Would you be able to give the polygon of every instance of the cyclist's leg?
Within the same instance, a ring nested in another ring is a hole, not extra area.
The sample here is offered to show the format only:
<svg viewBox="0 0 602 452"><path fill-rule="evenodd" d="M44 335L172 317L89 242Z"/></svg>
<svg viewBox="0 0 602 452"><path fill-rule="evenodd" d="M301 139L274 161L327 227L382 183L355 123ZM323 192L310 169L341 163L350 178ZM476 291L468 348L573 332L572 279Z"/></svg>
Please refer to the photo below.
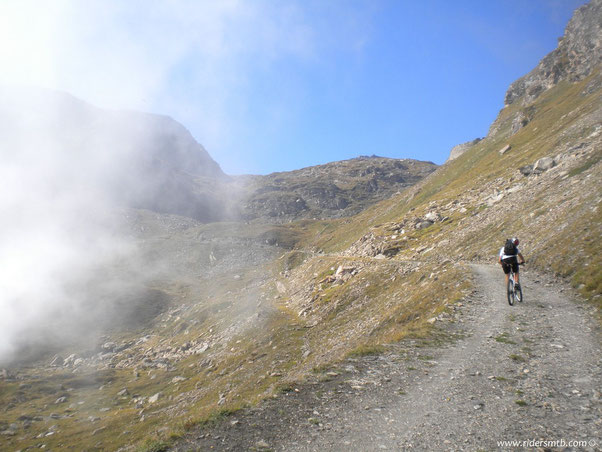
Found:
<svg viewBox="0 0 602 452"><path fill-rule="evenodd" d="M505 274L505 282L506 288L508 285L510 269L510 265L509 265L504 261L502 261L502 267L503 271Z"/></svg>
<svg viewBox="0 0 602 452"><path fill-rule="evenodd" d="M516 284L519 284L519 269L518 260L519 259L515 258L513 263L512 264L514 275L514 280Z"/></svg>

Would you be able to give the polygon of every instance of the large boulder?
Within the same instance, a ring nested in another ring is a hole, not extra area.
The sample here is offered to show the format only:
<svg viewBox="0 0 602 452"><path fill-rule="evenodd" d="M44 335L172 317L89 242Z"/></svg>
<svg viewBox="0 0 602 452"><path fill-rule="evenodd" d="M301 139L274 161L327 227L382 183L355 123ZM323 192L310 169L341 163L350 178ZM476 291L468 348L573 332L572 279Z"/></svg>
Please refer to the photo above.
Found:
<svg viewBox="0 0 602 452"><path fill-rule="evenodd" d="M533 172L533 165L527 165L520 167L519 170L524 176L528 176L532 174Z"/></svg>
<svg viewBox="0 0 602 452"><path fill-rule="evenodd" d="M546 171L554 167L555 165L555 160L552 158L548 157L544 157L536 161L533 167L533 172L537 174L537 173L541 173Z"/></svg>

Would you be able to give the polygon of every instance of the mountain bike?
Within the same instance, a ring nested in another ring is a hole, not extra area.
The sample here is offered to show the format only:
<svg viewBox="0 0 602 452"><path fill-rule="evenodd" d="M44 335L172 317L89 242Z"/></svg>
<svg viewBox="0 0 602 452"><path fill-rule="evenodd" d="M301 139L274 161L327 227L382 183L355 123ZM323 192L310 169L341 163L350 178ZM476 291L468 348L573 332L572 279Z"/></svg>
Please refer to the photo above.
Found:
<svg viewBox="0 0 602 452"><path fill-rule="evenodd" d="M507 293L508 302L511 307L515 304L515 301L522 302L523 300L522 286L519 284L517 288L514 278L515 274L511 266L508 280ZM524 265L524 263L520 263L517 265Z"/></svg>

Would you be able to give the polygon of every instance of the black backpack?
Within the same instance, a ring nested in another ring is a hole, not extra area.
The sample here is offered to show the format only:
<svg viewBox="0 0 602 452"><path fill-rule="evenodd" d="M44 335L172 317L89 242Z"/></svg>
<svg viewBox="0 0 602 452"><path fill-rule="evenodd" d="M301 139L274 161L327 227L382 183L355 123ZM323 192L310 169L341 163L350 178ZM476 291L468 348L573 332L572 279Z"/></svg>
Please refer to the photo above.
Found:
<svg viewBox="0 0 602 452"><path fill-rule="evenodd" d="M509 256L517 255L517 249L512 240L513 239L507 239L505 244L504 247L504 255Z"/></svg>

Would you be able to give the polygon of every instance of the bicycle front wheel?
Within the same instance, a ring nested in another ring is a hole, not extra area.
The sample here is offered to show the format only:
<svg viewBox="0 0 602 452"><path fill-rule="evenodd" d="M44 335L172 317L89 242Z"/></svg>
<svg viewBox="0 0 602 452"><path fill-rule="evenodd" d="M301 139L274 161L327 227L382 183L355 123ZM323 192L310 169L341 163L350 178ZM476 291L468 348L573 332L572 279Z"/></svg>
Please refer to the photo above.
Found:
<svg viewBox="0 0 602 452"><path fill-rule="evenodd" d="M512 306L514 305L514 292L515 294L514 282L512 278L509 278L507 288L507 297L509 305Z"/></svg>

